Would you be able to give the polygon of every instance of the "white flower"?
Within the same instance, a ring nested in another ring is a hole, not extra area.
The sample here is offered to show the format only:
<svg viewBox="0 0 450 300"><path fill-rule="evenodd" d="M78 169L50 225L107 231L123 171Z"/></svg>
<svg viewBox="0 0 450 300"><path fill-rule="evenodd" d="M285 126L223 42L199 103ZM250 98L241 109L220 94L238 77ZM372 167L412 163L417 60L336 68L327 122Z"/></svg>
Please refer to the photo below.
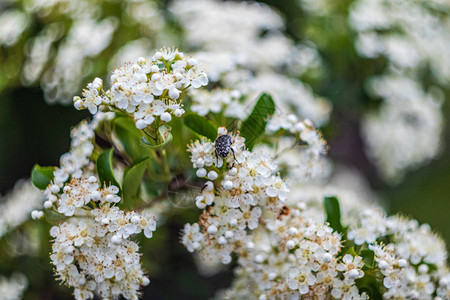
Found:
<svg viewBox="0 0 450 300"><path fill-rule="evenodd" d="M198 65L192 65L193 60L174 49L165 48L155 53L152 59L139 58L136 62L127 64L114 70L111 76L111 88L103 93L102 82L97 78L83 93L84 98L74 97L74 104L77 109L88 108L93 115L101 104L105 104L112 109L121 109L133 115L138 129L142 129L151 124L159 117L164 122L169 122L173 115L180 117L184 112L180 105L179 97L184 90L190 87L195 88L200 88L208 83L206 74L200 70Z"/></svg>

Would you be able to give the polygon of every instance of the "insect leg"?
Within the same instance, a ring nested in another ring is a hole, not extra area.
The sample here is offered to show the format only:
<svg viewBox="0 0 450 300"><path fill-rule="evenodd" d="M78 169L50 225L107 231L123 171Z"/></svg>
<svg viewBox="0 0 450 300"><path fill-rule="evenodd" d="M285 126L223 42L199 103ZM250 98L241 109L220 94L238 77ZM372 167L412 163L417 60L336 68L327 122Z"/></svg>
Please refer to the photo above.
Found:
<svg viewBox="0 0 450 300"><path fill-rule="evenodd" d="M236 161L240 166L241 164L239 162L239 160L238 162L235 156L235 153L232 147L230 147L231 152L232 150L233 158L234 160L232 165L231 168L233 168L235 164Z"/></svg>

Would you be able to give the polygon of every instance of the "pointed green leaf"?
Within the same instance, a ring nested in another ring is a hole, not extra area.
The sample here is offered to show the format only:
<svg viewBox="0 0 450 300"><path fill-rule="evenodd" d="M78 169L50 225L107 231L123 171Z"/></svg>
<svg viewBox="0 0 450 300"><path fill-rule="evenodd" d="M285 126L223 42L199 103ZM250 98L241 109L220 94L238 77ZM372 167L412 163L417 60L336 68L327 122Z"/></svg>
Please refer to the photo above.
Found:
<svg viewBox="0 0 450 300"><path fill-rule="evenodd" d="M206 137L213 141L217 138L217 134L218 130L216 126L211 122L206 119L206 118L201 116L194 113L189 113L184 116L184 122L186 126L198 134Z"/></svg>
<svg viewBox="0 0 450 300"><path fill-rule="evenodd" d="M113 166L112 162L113 158L113 148L106 150L100 154L97 160L97 171L102 187L106 185L111 184L117 186L120 190L120 186L119 184L115 178L113 170Z"/></svg>
<svg viewBox="0 0 450 300"><path fill-rule="evenodd" d="M54 177L53 172L55 171L55 167L42 167L37 164L33 167L33 169L31 175L31 180L34 186L35 186L39 189L43 190L47 188L47 187L53 179Z"/></svg>
<svg viewBox="0 0 450 300"><path fill-rule="evenodd" d="M125 172L123 182L123 193L124 205L128 208L133 208L133 205L137 198L139 198L139 191L141 186L142 178L148 166L147 162L151 157L145 157L140 160L129 166Z"/></svg>
<svg viewBox="0 0 450 300"><path fill-rule="evenodd" d="M337 198L335 197L325 197L324 200L324 206L327 217L327 221L334 230L342 234L343 232L343 227L341 223L341 218L339 202Z"/></svg>
<svg viewBox="0 0 450 300"><path fill-rule="evenodd" d="M243 123L240 130L241 135L246 139L245 143L247 148L252 149L259 137L263 135L265 131L266 126L269 119L275 112L275 104L273 98L269 94L263 93L259 98L252 112L249 116Z"/></svg>

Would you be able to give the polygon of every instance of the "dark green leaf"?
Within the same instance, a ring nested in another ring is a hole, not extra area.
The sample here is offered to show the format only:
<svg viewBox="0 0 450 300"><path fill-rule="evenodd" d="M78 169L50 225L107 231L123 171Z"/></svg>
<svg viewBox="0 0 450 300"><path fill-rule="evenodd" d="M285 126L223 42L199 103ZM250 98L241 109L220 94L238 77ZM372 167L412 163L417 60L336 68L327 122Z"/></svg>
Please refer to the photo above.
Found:
<svg viewBox="0 0 450 300"><path fill-rule="evenodd" d="M360 252L360 255L363 259L364 265L369 268L373 268L374 264L374 253L372 250L368 249L365 249Z"/></svg>
<svg viewBox="0 0 450 300"><path fill-rule="evenodd" d="M324 206L326 213L327 217L327 221L334 230L342 234L343 232L343 227L341 223L341 218L339 202L337 198L335 197L325 197L324 200Z"/></svg>
<svg viewBox="0 0 450 300"><path fill-rule="evenodd" d="M133 208L133 205L137 198L139 198L139 192L143 176L148 166L147 162L151 157L145 157L139 161L135 162L133 165L129 166L125 172L123 182L123 193L124 205L128 208Z"/></svg>
<svg viewBox="0 0 450 300"><path fill-rule="evenodd" d="M34 185L39 189L44 190L50 183L53 179L54 177L53 172L55 171L55 167L42 167L36 164L33 168L31 175L31 180L33 184Z"/></svg>
<svg viewBox="0 0 450 300"><path fill-rule="evenodd" d="M252 112L249 116L243 123L240 130L241 135L246 139L245 143L247 148L252 149L258 139L265 131L266 126L269 119L275 112L275 104L273 98L269 94L263 93L259 98Z"/></svg>
<svg viewBox="0 0 450 300"><path fill-rule="evenodd" d="M151 196L155 196L155 197L159 195L164 191L167 186L167 183L161 180L158 180L158 178L146 178L144 181L144 187L147 194Z"/></svg>
<svg viewBox="0 0 450 300"><path fill-rule="evenodd" d="M370 299L377 300L381 300L382 296L380 292L380 286L379 282L376 277L367 273L365 273L363 278L356 279L356 286L357 286L360 293L366 292L369 298Z"/></svg>
<svg viewBox="0 0 450 300"><path fill-rule="evenodd" d="M186 126L198 134L206 137L213 141L217 138L217 127L212 123L205 118L194 113L189 113L184 116L184 122Z"/></svg>
<svg viewBox="0 0 450 300"><path fill-rule="evenodd" d="M100 154L97 160L97 171L102 187L106 185L111 184L117 186L120 190L120 186L115 178L113 170L113 166L112 162L113 158L113 148L106 150Z"/></svg>
<svg viewBox="0 0 450 300"><path fill-rule="evenodd" d="M158 134L157 141L156 143L148 140L144 135L141 139L141 145L148 148L153 149L159 149L163 148L169 143L172 141L171 127L166 125L163 125L158 128Z"/></svg>

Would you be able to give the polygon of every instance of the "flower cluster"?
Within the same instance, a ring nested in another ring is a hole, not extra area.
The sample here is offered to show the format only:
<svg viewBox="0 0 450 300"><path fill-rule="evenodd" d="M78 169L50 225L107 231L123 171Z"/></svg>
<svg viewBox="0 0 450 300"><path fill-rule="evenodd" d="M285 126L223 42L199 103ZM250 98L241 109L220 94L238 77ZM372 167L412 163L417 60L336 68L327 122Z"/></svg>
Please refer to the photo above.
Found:
<svg viewBox="0 0 450 300"><path fill-rule="evenodd" d="M231 288L225 291L220 295L219 299L304 299L314 298L327 299L331 298L344 299L367 299L366 295L359 293L355 280L364 277L362 256L346 254L341 257L339 254L342 248L341 236L328 226L311 218L309 209L291 207L287 213L269 221L253 235L253 240L243 247L238 259L237 277L234 281Z"/></svg>
<svg viewBox="0 0 450 300"><path fill-rule="evenodd" d="M446 262L448 255L444 243L441 238L431 232L430 228L427 224L419 225L416 220L410 220L397 216L386 217L380 209L368 209L360 212L359 221L349 227L348 238L354 241L355 245L365 245L374 251L376 264L383 276L382 282L384 291L383 297L387 299L395 298L412 299L433 299L434 295L445 300L450 294L450 287L448 283L449 272L446 268Z"/></svg>
<svg viewBox="0 0 450 300"><path fill-rule="evenodd" d="M323 138L321 132L315 128L310 120L299 120L296 115L292 114L285 117L280 114L276 114L269 121L267 125L267 134L271 136L275 136L279 133L288 133L277 140L277 153L273 154L277 156L277 162L281 169L285 169L289 178L297 182L305 182L317 180L328 176L329 164L324 156L327 154L327 147L326 142ZM267 147L265 144L258 147L273 153L275 149Z"/></svg>
<svg viewBox="0 0 450 300"><path fill-rule="evenodd" d="M115 70L111 76L111 88L104 93L102 80L97 78L83 91L83 98L74 96L74 106L78 109L89 109L94 115L100 105L106 106L124 111L133 115L137 128L142 129L153 123L157 117L164 122L170 121L173 115L179 117L184 113L179 100L181 93L190 87L197 88L207 85L208 79L205 73L199 68L197 60L186 56L177 50L165 48L160 51L156 52L152 59L139 58L137 62L127 64Z"/></svg>
<svg viewBox="0 0 450 300"><path fill-rule="evenodd" d="M112 185L106 188L100 189L96 177L92 176L86 179L74 179L64 187L61 194L54 189L55 195L58 199L56 203L57 211L67 216L76 216L68 221L52 227L50 234L54 237L52 249L51 259L56 268L56 273L59 279L75 289L74 294L76 299L90 299L94 297L94 292L104 298L114 298L122 295L127 299L137 299L140 286L149 284L149 280L145 277L140 264L139 246L128 238L132 235L144 231L146 237L151 238L153 232L156 228L156 222L153 216L146 214L141 215L135 212L124 212L114 205L122 199L117 194L119 189ZM90 205L95 208L89 209Z"/></svg>
<svg viewBox="0 0 450 300"><path fill-rule="evenodd" d="M189 251L204 250L208 256L218 256L223 263L231 262L231 253L237 250L248 237L247 230L253 230L258 227L259 219L266 210L276 214L280 211L287 196L289 190L286 184L279 176L275 175L276 165L269 156L244 150L244 139L236 133L230 135L225 128L220 127L218 139L222 137L230 137L230 142L227 157L221 156L217 144L204 139L193 143L189 147L192 162L197 171L197 176L208 179L200 195L196 196L196 206L204 210L199 223L185 226L182 241Z"/></svg>
<svg viewBox="0 0 450 300"><path fill-rule="evenodd" d="M360 291L362 282L371 281L380 286L379 291L385 299L447 299L450 294L449 272L446 266L447 254L443 241L436 235L431 232L428 225L419 225L417 221L395 216L387 217L381 208L374 203L369 203L372 197L368 195L363 199L367 192L363 183L355 182L355 175L340 171L336 176L340 180L346 176L345 182L337 182L333 185L318 185L314 190L312 185L296 184L278 214L261 207L260 222L245 234L241 234L239 242L234 245L238 266L234 271L235 277L231 287L217 294L217 299L292 299L318 297L322 299L367 299L369 295ZM212 203L213 207L204 211L197 224L186 225L183 240L189 251L201 249L202 255L199 264L210 270L216 269L218 250L217 243L212 243L208 238L217 232L219 219L214 223L210 221L209 211L219 212L224 207L216 208L217 203ZM341 200L342 219L346 227L345 232L346 240L325 222L321 199L330 195L338 195ZM349 184L359 186L353 190L348 189Z"/></svg>
<svg viewBox="0 0 450 300"><path fill-rule="evenodd" d="M119 209L117 205L121 200L118 187L104 183L99 183L95 173L95 165L91 159L94 148L94 131L99 125L101 121L109 119L113 116L109 113L98 112L91 123L83 121L71 131L71 150L61 157L61 166L53 171L54 179L44 191L46 198L44 206L50 213L58 214L65 220L52 228L50 234L54 237L52 249L51 259L56 268L55 272L61 281L74 288L74 295L76 299L92 299L95 294L105 298L114 298L122 296L128 299L137 299L140 286L149 284L149 280L144 274L140 264L140 258L139 247L130 237L143 231L146 237L151 238L156 226L155 218L147 211L140 214L136 212L126 212ZM43 211L34 210L32 214L33 219L42 218Z"/></svg>
<svg viewBox="0 0 450 300"><path fill-rule="evenodd" d="M251 241L246 240L238 255L238 266L235 272L236 276L230 288L218 294L218 299L268 299L305 298L318 297L322 299L367 299L368 295L359 292L357 279L372 280L379 280L380 290L384 299L447 299L450 294L450 274L446 266L447 252L441 239L431 233L428 225L419 226L417 221L405 219L397 216L387 217L378 209L365 210L358 215L359 220L350 225L346 243L355 243L353 249L363 249L362 253L373 253L373 262L368 263L367 258L356 254L342 253L344 246L341 236L315 216L321 211L312 203L297 202L297 205L291 206L287 214L272 220L266 219L265 224L253 232ZM365 269L379 279L365 275Z"/></svg>

